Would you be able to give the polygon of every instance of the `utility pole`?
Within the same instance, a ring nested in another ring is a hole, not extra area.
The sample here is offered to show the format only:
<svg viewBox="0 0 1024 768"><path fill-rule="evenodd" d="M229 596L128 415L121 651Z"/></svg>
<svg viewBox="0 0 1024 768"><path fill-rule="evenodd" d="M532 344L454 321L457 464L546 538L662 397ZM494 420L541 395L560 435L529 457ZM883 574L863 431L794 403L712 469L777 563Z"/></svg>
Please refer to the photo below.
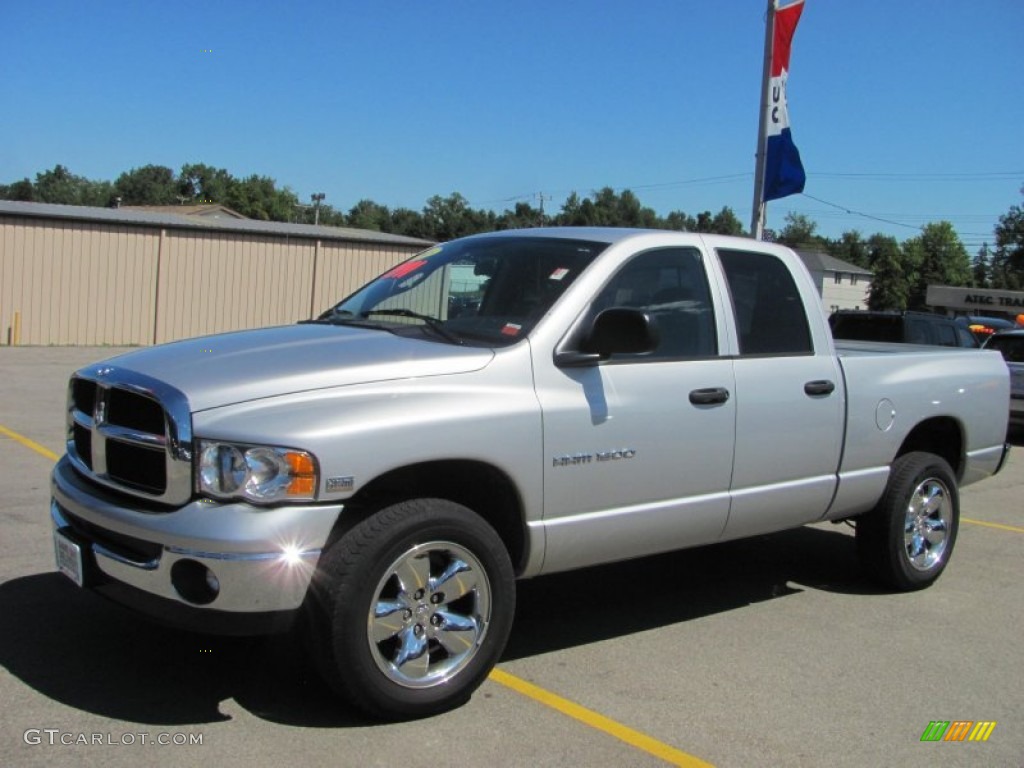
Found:
<svg viewBox="0 0 1024 768"><path fill-rule="evenodd" d="M539 221L538 226L544 226L547 224L544 209L544 201L553 199L550 195L546 195L542 192L537 192L536 195L539 201Z"/></svg>
<svg viewBox="0 0 1024 768"><path fill-rule="evenodd" d="M325 199L325 193L316 193L311 195L311 199L314 207L314 225L318 227L319 219L319 211L321 202Z"/></svg>

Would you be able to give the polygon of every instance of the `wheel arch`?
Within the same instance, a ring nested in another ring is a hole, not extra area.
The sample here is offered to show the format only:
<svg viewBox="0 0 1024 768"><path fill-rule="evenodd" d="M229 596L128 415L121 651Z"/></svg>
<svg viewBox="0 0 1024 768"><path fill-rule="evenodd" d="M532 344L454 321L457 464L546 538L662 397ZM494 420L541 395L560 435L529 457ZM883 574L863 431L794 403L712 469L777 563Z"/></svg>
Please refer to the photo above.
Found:
<svg viewBox="0 0 1024 768"><path fill-rule="evenodd" d="M955 418L948 416L928 418L916 425L904 439L894 459L912 452L921 451L937 455L944 459L954 471L954 475L958 481L962 478L965 465L965 438L962 424Z"/></svg>
<svg viewBox="0 0 1024 768"><path fill-rule="evenodd" d="M522 496L509 475L497 467L482 461L463 459L450 459L424 462L393 469L373 479L345 503L345 512L339 518L327 543L335 541L369 515L385 506L417 498L441 498L463 505L477 514L491 525L505 545L516 573L521 573L528 559L528 542Z"/></svg>

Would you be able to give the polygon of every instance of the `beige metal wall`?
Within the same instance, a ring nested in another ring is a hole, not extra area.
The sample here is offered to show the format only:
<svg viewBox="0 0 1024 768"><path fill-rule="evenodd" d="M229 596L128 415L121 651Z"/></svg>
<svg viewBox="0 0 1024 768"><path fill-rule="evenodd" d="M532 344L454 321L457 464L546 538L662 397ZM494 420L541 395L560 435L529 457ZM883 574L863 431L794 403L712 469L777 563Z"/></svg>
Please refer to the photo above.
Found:
<svg viewBox="0 0 1024 768"><path fill-rule="evenodd" d="M381 272L414 254L417 247L219 231L198 231L27 217L0 217L0 345L145 345L210 333L294 322L318 313Z"/></svg>

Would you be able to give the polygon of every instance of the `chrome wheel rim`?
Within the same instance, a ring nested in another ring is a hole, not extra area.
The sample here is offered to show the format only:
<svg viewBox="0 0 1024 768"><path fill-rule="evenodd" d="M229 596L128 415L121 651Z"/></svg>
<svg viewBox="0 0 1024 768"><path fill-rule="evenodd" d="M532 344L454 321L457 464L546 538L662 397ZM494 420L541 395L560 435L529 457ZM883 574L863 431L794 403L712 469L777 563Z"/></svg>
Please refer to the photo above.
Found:
<svg viewBox="0 0 1024 768"><path fill-rule="evenodd" d="M437 541L417 545L400 556L390 565L377 585L368 618L367 632L371 653L377 666L392 681L406 688L426 688L444 683L468 665L480 647L489 624L491 612L491 589L484 569L477 558L465 548L450 542Z"/></svg>
<svg viewBox="0 0 1024 768"><path fill-rule="evenodd" d="M919 571L931 570L942 562L949 543L949 535L953 514L953 504L950 492L946 485L936 478L928 478L917 486L911 496L906 512L904 534L904 543L908 561L913 568Z"/></svg>

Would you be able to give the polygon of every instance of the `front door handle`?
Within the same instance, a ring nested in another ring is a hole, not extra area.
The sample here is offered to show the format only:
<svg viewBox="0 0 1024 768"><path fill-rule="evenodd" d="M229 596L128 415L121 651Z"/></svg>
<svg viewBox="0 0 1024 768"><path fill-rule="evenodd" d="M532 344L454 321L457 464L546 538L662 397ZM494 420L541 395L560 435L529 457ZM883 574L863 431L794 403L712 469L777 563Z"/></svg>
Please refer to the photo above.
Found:
<svg viewBox="0 0 1024 768"><path fill-rule="evenodd" d="M819 396L831 394L835 389L835 383L829 380L816 380L805 383L804 388L805 393L810 396Z"/></svg>
<svg viewBox="0 0 1024 768"><path fill-rule="evenodd" d="M718 387L712 388L705 388L693 390L689 394L689 401L695 405L706 405L721 404L728 401L730 394L727 389Z"/></svg>

